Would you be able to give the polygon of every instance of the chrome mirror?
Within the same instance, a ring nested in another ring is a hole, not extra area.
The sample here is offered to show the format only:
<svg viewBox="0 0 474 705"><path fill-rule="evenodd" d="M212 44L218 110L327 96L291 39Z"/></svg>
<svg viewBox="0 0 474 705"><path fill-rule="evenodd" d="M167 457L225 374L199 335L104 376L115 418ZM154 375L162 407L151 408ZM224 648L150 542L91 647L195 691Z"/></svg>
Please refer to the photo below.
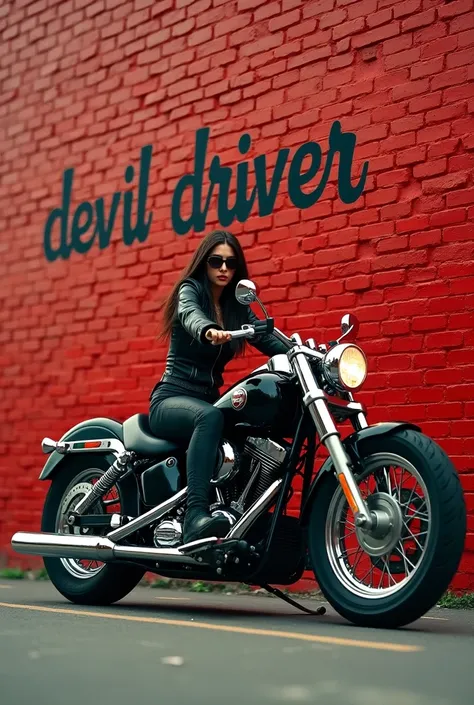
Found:
<svg viewBox="0 0 474 705"><path fill-rule="evenodd" d="M238 282L235 292L235 296L238 302L243 305L248 305L256 301L258 297L257 294L257 288L255 284L250 280L243 279Z"/></svg>
<svg viewBox="0 0 474 705"><path fill-rule="evenodd" d="M342 334L337 341L339 344L342 340L346 340L348 342L353 342L356 338L359 331L359 321L357 317L353 314L345 314L341 320L341 330Z"/></svg>
<svg viewBox="0 0 474 705"><path fill-rule="evenodd" d="M251 280L244 279L239 281L237 285L236 284L235 296L238 302L243 305L249 305L252 303L257 302L261 308L266 318L268 318L268 314L263 304L259 299L257 287Z"/></svg>

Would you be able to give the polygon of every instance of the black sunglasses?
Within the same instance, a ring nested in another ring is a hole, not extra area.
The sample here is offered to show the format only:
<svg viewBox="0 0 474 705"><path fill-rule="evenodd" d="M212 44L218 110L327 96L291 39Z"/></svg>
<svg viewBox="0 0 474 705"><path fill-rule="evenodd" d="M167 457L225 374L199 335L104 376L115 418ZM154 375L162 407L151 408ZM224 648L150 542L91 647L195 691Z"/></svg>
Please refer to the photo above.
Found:
<svg viewBox="0 0 474 705"><path fill-rule="evenodd" d="M233 257L225 258L220 255L212 255L208 257L207 261L210 267L214 269L220 269L225 261L228 270L235 270L237 267L237 258Z"/></svg>

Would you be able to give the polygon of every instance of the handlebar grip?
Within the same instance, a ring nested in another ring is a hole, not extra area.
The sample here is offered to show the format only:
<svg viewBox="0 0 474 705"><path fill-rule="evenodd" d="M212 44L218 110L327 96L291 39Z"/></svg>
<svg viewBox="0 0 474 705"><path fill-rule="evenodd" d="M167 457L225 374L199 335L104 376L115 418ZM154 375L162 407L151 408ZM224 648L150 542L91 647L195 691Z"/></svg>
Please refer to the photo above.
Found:
<svg viewBox="0 0 474 705"><path fill-rule="evenodd" d="M248 327L250 328L236 330L234 331L228 331L233 339L245 337L253 337L254 333L254 331L253 327Z"/></svg>
<svg viewBox="0 0 474 705"><path fill-rule="evenodd" d="M255 334L271 334L274 329L274 318L267 318L269 319L259 321L254 324Z"/></svg>

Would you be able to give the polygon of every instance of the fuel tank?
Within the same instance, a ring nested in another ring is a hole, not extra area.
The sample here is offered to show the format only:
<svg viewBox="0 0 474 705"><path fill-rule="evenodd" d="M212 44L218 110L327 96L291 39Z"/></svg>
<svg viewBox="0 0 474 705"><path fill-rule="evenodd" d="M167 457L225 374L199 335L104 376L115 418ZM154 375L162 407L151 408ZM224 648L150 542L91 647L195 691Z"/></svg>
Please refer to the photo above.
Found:
<svg viewBox="0 0 474 705"><path fill-rule="evenodd" d="M226 428L232 428L239 424L245 424L266 433L287 437L291 437L294 433L299 411L298 392L294 381L287 375L271 371L257 372L235 384L213 404L223 412Z"/></svg>

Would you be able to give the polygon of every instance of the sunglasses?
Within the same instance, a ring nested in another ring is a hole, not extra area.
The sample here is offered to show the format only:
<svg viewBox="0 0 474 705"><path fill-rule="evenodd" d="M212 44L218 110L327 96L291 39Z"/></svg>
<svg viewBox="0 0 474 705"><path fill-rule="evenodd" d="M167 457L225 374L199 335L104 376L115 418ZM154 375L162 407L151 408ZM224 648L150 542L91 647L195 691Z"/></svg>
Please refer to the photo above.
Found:
<svg viewBox="0 0 474 705"><path fill-rule="evenodd" d="M235 270L237 267L237 258L233 257L225 258L220 255L211 255L207 261L210 267L214 269L220 269L225 261L228 270Z"/></svg>

